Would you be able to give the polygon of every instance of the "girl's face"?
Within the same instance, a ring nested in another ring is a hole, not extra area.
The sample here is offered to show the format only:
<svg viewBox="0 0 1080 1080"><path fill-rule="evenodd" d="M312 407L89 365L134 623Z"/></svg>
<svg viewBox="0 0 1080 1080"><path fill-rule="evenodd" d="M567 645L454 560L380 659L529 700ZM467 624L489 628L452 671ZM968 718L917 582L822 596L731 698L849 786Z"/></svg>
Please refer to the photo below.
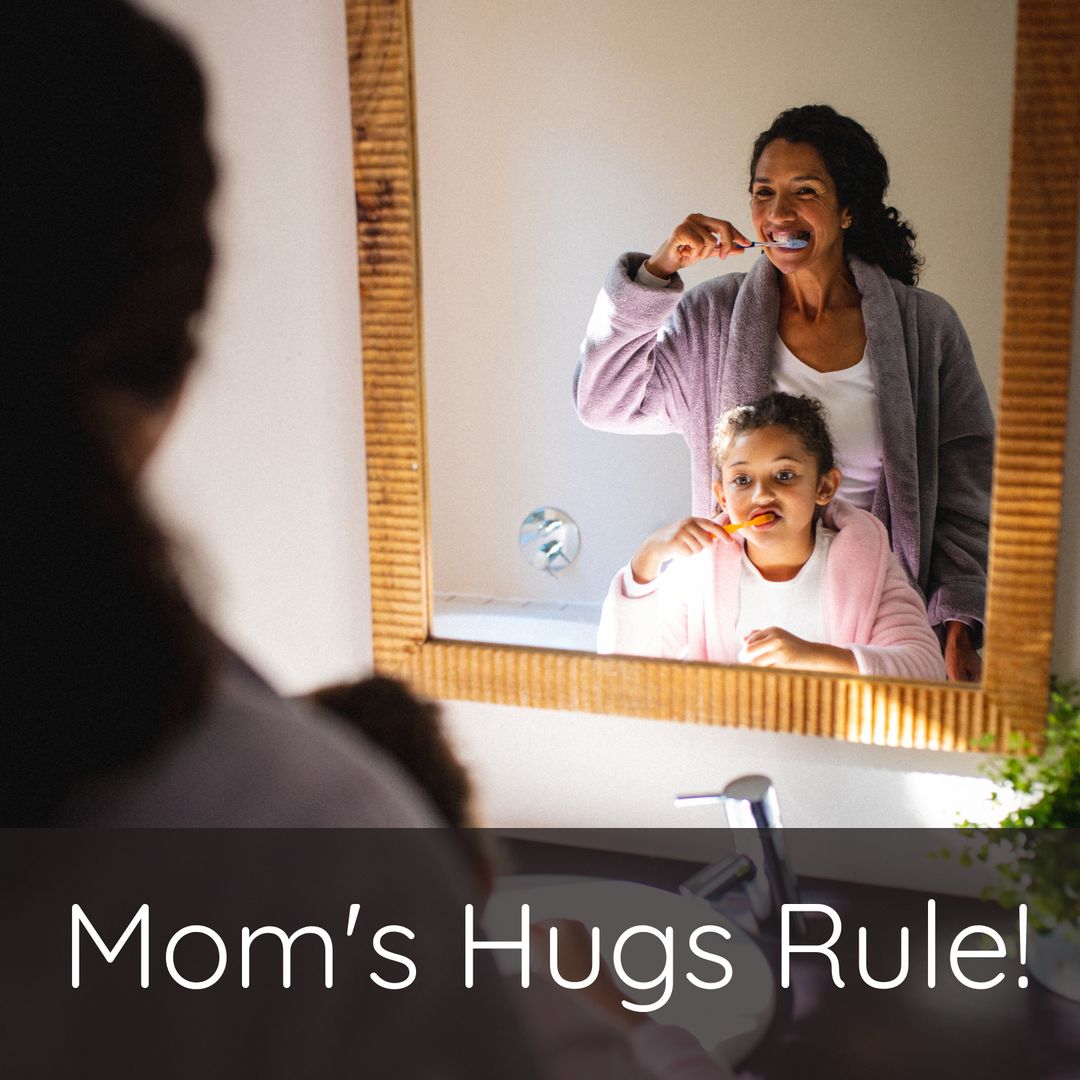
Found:
<svg viewBox="0 0 1080 1080"><path fill-rule="evenodd" d="M739 523L770 512L775 518L766 524L751 526L741 531L748 546L779 559L808 557L812 541L811 527L816 509L827 504L835 496L841 473L834 468L820 475L816 458L807 450L799 436L783 427L771 426L747 432L733 440L723 463L721 478L713 487L718 501L733 522Z"/></svg>

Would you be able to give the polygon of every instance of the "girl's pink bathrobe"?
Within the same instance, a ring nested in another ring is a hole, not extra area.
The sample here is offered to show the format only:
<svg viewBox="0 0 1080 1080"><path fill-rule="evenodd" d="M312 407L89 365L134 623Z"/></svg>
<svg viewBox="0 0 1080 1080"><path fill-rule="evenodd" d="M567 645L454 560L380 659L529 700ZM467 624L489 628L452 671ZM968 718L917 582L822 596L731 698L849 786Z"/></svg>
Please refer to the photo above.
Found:
<svg viewBox="0 0 1080 1080"><path fill-rule="evenodd" d="M836 532L828 551L822 600L826 635L823 643L851 649L861 674L943 681L946 675L939 643L929 624L924 603L905 576L890 548L885 527L877 518L839 499L825 508L822 521ZM676 560L657 580L657 588L642 597L626 596L623 569L613 579L602 613L597 651L735 664L742 643L736 638L742 549L719 541L695 555Z"/></svg>

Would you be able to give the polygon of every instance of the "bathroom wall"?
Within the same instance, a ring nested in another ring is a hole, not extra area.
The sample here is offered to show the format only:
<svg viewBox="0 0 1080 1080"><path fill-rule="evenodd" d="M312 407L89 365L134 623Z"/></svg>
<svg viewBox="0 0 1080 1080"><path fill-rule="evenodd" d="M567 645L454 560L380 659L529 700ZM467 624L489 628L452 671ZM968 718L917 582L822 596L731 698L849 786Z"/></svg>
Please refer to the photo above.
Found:
<svg viewBox="0 0 1080 1080"><path fill-rule="evenodd" d="M354 670L370 658L366 512L351 142L344 35L344 5L335 1L276 0L272 5L251 0L153 0L145 5L187 33L201 57L210 81L212 132L223 176L214 211L218 260L212 307L205 322L200 369L152 481L165 512L188 541L200 593L213 598L213 613L227 635L286 686L295 687Z"/></svg>
<svg viewBox="0 0 1080 1080"><path fill-rule="evenodd" d="M152 479L154 498L184 536L218 626L285 690L295 690L366 669L371 658L353 214L343 15L337 3L242 0L154 0L149 6L184 27L202 55L213 87L213 129L227 179L216 213L221 261L213 310L204 329L204 364ZM453 733L484 791L489 820L501 825L712 825L718 818L708 807L677 813L670 804L673 792L721 785L740 772L762 770L776 778L789 825L947 824L985 794L976 757L892 750L795 737L465 703L446 703ZM1055 668L1080 676L1080 545L1064 550L1056 620ZM1064 536L1075 536L1080 524L1080 347L1075 338Z"/></svg>

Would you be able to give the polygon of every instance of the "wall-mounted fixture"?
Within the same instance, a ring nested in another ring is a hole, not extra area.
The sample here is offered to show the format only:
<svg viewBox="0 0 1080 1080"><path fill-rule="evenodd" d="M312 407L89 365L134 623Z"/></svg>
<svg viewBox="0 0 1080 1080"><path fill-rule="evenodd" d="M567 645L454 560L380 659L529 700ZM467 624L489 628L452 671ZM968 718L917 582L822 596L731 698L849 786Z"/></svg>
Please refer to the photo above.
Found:
<svg viewBox="0 0 1080 1080"><path fill-rule="evenodd" d="M580 531L575 521L565 512L553 507L545 506L532 511L524 518L519 531L519 545L526 560L534 568L545 571L553 576L571 564L578 554L580 543Z"/></svg>

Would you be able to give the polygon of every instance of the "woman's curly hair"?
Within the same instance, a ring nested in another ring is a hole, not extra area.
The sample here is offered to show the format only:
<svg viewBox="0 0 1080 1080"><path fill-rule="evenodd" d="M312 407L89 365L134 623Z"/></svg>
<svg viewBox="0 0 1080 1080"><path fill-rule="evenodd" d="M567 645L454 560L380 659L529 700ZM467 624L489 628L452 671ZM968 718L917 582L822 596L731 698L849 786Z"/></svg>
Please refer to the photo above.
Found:
<svg viewBox="0 0 1080 1080"><path fill-rule="evenodd" d="M751 403L734 407L724 412L717 421L710 447L711 459L717 470L722 470L723 463L735 439L748 432L771 427L779 427L789 431L799 438L807 452L815 458L820 476L836 467L834 448L827 424L824 406L815 398L793 395L780 391L774 391Z"/></svg>
<svg viewBox="0 0 1080 1080"><path fill-rule="evenodd" d="M844 234L844 251L883 269L887 275L907 285L916 285L924 259L915 251L915 232L894 207L885 204L884 197L889 184L888 164L874 137L856 121L840 114L829 105L805 105L783 111L755 141L750 166L751 185L761 155L767 145L777 139L810 144L817 150L837 188L840 206L849 210L853 222Z"/></svg>

